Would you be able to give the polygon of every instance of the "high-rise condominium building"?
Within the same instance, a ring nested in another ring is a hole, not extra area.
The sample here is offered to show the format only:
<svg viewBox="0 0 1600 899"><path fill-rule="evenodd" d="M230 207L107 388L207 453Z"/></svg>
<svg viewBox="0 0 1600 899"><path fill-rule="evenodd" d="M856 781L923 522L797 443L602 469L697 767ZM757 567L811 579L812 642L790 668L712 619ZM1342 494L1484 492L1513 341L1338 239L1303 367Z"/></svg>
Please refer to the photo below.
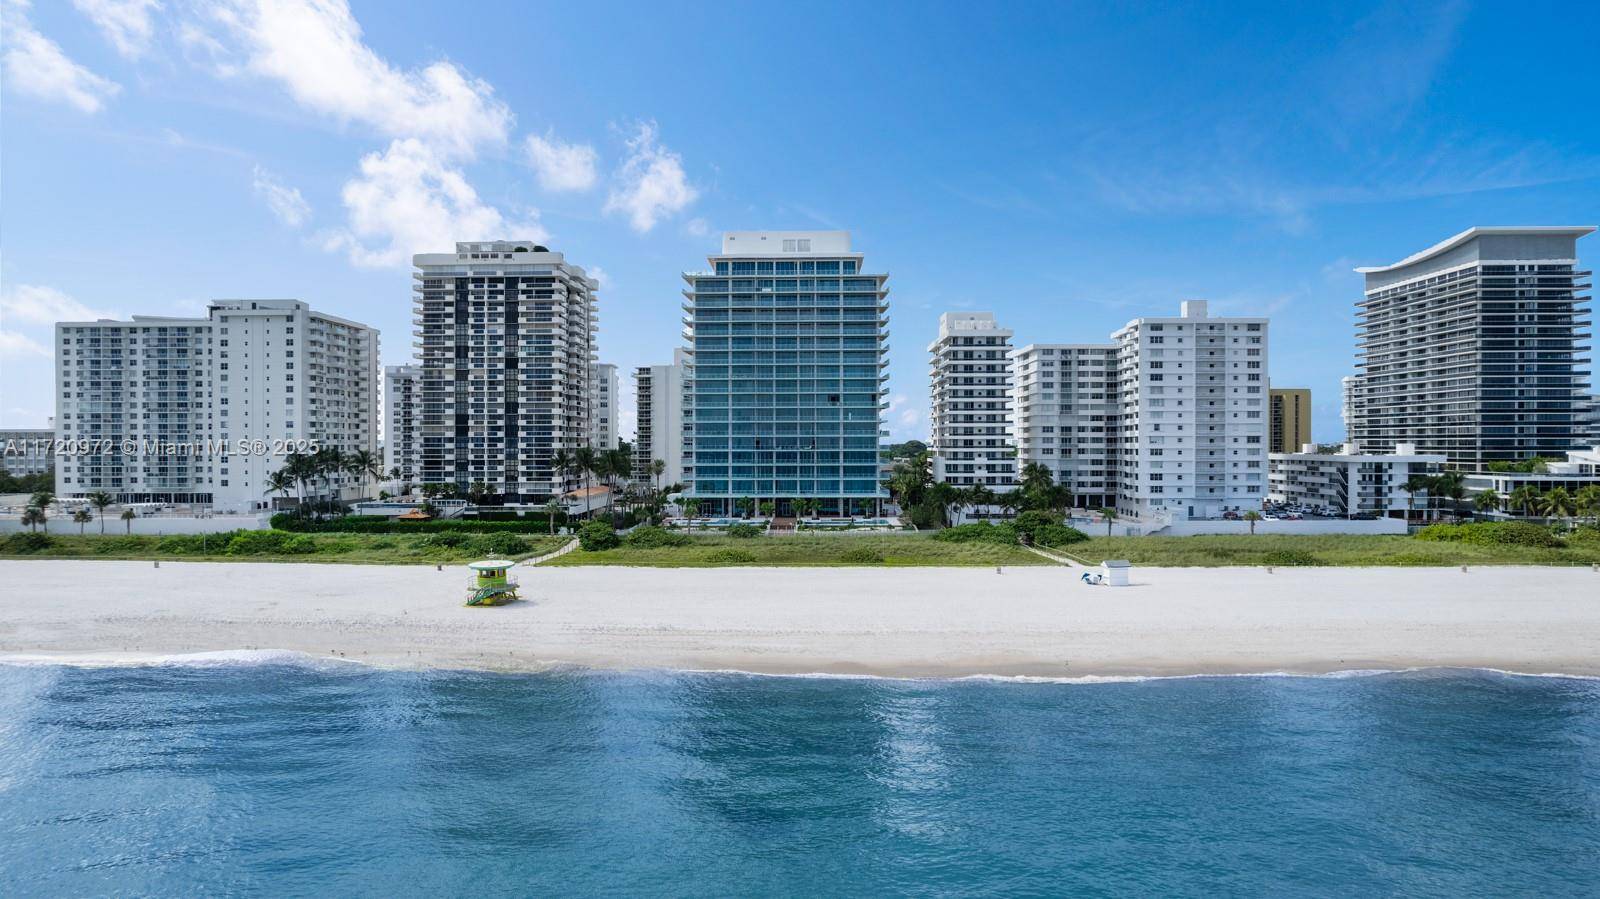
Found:
<svg viewBox="0 0 1600 899"><path fill-rule="evenodd" d="M1311 414L1311 391L1304 388L1269 388L1269 418L1268 453L1287 453L1298 452L1302 446L1312 441Z"/></svg>
<svg viewBox="0 0 1600 899"><path fill-rule="evenodd" d="M414 482L420 473L421 453L421 369L414 365L385 366L384 373L385 388L383 462L385 478L397 470L402 482Z"/></svg>
<svg viewBox="0 0 1600 899"><path fill-rule="evenodd" d="M292 449L326 448L377 455L378 335L374 328L318 312L296 300L220 300L211 302L206 318L185 319L137 316L130 321L63 322L56 324L58 436L115 450L60 456L58 490L67 496L103 490L126 502L203 503L224 511L252 511L271 507L265 481ZM358 499L369 477L336 471L316 484L341 499Z"/></svg>
<svg viewBox="0 0 1600 899"><path fill-rule="evenodd" d="M637 420L634 448L634 477L641 481L664 486L681 483L684 479L683 454L684 439L683 424L683 380L688 354L682 348L674 350L674 363L670 365L640 366L635 372ZM662 462L665 468L659 476L653 474L652 465L656 460Z"/></svg>
<svg viewBox="0 0 1600 899"><path fill-rule="evenodd" d="M1184 301L1179 318L1137 318L1112 335L1119 345L1120 455L1117 512L1144 520L1163 518L1213 518L1230 509L1258 509L1267 484L1267 320L1263 318L1211 318L1204 301Z"/></svg>
<svg viewBox="0 0 1600 899"><path fill-rule="evenodd" d="M1049 469L1055 483L1069 487L1077 507L1098 508L1115 505L1120 420L1118 344L1030 344L1014 351L1014 425L1019 467L1035 462Z"/></svg>
<svg viewBox="0 0 1600 899"><path fill-rule="evenodd" d="M1446 458L1439 454L1418 454L1410 444L1400 444L1395 454L1362 454L1351 444L1345 444L1340 452L1323 453L1308 445L1287 453L1269 454L1269 499L1324 511L1328 514L1343 516L1364 515L1404 517L1417 503L1405 486L1414 477L1436 474Z"/></svg>
<svg viewBox="0 0 1600 899"><path fill-rule="evenodd" d="M596 281L558 254L528 241L458 242L454 252L415 255L415 312L422 383L421 483L450 484L464 494L475 481L483 481L489 493L511 502L537 502L570 490L579 483L570 473L558 471L552 462L557 452L572 453L592 440L590 380L598 325Z"/></svg>
<svg viewBox="0 0 1600 899"><path fill-rule="evenodd" d="M948 312L940 316L938 339L930 344L931 428L934 479L964 488L983 485L998 493L1014 489L1017 475L1015 450L1011 445L1011 368L1009 357L1012 330L1001 328L991 312L964 313Z"/></svg>
<svg viewBox="0 0 1600 899"><path fill-rule="evenodd" d="M591 446L597 451L615 450L620 445L617 424L618 380L617 367L612 364L597 363L591 367L591 417L592 425Z"/></svg>
<svg viewBox="0 0 1600 899"><path fill-rule="evenodd" d="M790 498L817 499L823 514L876 513L887 495L880 482L879 454L887 362L887 274L866 272L862 254L851 251L848 231L731 232L724 235L722 253L709 257L709 271L686 273L686 309L692 362L686 380L684 473L702 509L721 514L736 510L738 500L774 501L780 514L792 511Z"/></svg>
<svg viewBox="0 0 1600 899"><path fill-rule="evenodd" d="M42 474L55 474L54 428L40 429L0 429L0 468L14 477L32 476Z"/></svg>
<svg viewBox="0 0 1600 899"><path fill-rule="evenodd" d="M1474 227L1392 265L1356 269L1366 277L1365 297L1358 305L1358 368L1363 390L1351 436L1364 452L1392 452L1399 442L1414 443L1422 453L1443 453L1455 468L1479 469L1491 462L1559 455L1575 445L1579 398L1587 372L1582 366L1589 321L1584 308L1589 272L1577 269L1576 241L1594 227Z"/></svg>
<svg viewBox="0 0 1600 899"><path fill-rule="evenodd" d="M1341 419L1344 427L1347 442L1353 441L1353 427L1359 415L1360 394L1362 386L1361 378L1352 375L1341 377Z"/></svg>

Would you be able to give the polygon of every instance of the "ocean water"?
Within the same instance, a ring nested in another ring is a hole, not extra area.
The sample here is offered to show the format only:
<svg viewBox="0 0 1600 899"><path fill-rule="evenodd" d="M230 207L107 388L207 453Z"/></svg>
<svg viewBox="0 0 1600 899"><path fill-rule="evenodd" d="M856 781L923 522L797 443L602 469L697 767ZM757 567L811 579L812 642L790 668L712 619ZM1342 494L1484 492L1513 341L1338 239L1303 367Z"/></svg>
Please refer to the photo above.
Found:
<svg viewBox="0 0 1600 899"><path fill-rule="evenodd" d="M769 677L681 673L496 675L263 662L111 668L0 666L0 895L887 895L1463 895L1594 896L1600 893L1600 681L1453 671L1338 677L1219 677L1086 684Z"/></svg>

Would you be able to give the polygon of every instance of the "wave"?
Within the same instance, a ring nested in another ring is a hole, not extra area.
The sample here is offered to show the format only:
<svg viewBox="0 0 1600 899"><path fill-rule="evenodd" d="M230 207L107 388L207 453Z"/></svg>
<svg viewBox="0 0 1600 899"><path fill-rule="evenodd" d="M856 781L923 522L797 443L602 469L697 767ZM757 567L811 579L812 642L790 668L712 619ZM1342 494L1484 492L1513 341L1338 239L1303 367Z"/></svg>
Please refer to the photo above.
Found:
<svg viewBox="0 0 1600 899"><path fill-rule="evenodd" d="M0 655L0 665L27 666L52 666L85 668L162 667L212 668L271 666L287 666L317 671L346 670L375 667L362 661L336 657L320 656L298 651L274 649L239 649L173 654L112 654L85 656L53 656L18 654Z"/></svg>

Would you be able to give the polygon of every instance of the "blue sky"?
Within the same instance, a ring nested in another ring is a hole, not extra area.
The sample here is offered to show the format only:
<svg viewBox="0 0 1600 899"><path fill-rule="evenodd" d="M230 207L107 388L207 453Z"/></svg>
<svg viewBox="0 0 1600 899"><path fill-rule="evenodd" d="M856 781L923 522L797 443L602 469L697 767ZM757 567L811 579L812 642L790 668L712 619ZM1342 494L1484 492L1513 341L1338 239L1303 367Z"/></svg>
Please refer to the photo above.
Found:
<svg viewBox="0 0 1600 899"><path fill-rule="evenodd" d="M1592 224L1600 219L1600 98L1592 65L1600 8L1592 4L1220 4L1179 7L853 3L771 4L435 4L157 0L0 1L4 27L0 182L0 425L40 427L53 411L49 322L58 316L197 313L211 297L292 297L381 328L385 363L410 357L410 252L449 249L452 239L538 238L602 277L601 358L623 368L669 361L679 336L681 270L701 267L722 230L848 228L870 267L891 272L891 432L898 438L926 434L926 347L942 310L993 310L1024 342L1096 341L1136 315L1173 313L1182 298L1208 298L1217 312L1272 315L1271 380L1314 390L1316 439L1339 440L1338 379L1353 370L1355 265L1389 263L1475 224ZM1578 245L1592 268L1600 243L1593 236Z"/></svg>

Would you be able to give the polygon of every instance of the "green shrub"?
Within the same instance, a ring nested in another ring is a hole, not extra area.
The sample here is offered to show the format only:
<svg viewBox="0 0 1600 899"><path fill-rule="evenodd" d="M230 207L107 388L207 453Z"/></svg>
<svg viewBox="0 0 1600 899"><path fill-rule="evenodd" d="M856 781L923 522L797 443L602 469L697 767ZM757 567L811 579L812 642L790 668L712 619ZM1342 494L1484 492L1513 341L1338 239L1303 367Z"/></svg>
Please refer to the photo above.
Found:
<svg viewBox="0 0 1600 899"><path fill-rule="evenodd" d="M294 536L283 542L281 546L281 552L289 554L311 554L316 553L320 550L328 552L338 551L338 547L330 546L319 547L317 541L310 536L301 534Z"/></svg>
<svg viewBox="0 0 1600 899"><path fill-rule="evenodd" d="M2 543L5 553L22 554L38 552L48 549L51 544L51 539L47 534L32 532L19 532L7 536Z"/></svg>
<svg viewBox="0 0 1600 899"><path fill-rule="evenodd" d="M762 528L755 525L740 523L729 526L725 532L726 536L739 539L747 539L761 536L763 532Z"/></svg>
<svg viewBox="0 0 1600 899"><path fill-rule="evenodd" d="M655 548L662 547L678 547L690 544L693 540L686 535L675 533L663 528L652 526L644 526L635 529L624 538L624 542L630 546Z"/></svg>
<svg viewBox="0 0 1600 899"><path fill-rule="evenodd" d="M944 529L934 534L933 539L946 542L967 543L991 543L1003 545L1014 545L1018 543L1017 530L1009 524L994 525L988 522L981 522L956 526Z"/></svg>
<svg viewBox="0 0 1600 899"><path fill-rule="evenodd" d="M1033 542L1039 546L1050 547L1057 547L1088 540L1088 535L1074 528L1058 524L1049 524L1036 529L1033 534Z"/></svg>
<svg viewBox="0 0 1600 899"><path fill-rule="evenodd" d="M755 555L745 550L736 548L723 548L711 552L705 557L707 562L714 565L722 565L745 564L756 561Z"/></svg>
<svg viewBox="0 0 1600 899"><path fill-rule="evenodd" d="M220 554L226 551L226 546L236 532L227 532L210 535L174 535L161 538L155 547L159 553L174 555L197 555L205 553L215 553Z"/></svg>
<svg viewBox="0 0 1600 899"><path fill-rule="evenodd" d="M451 549L458 548L467 544L469 536L459 533L440 533L427 536L417 542L418 546L425 549L440 548L447 548Z"/></svg>
<svg viewBox="0 0 1600 899"><path fill-rule="evenodd" d="M395 540L381 539L375 541L370 544L370 549L375 550L387 550L392 549L397 545Z"/></svg>
<svg viewBox="0 0 1600 899"><path fill-rule="evenodd" d="M229 555L251 555L284 552L285 545L296 537L284 532L266 530L262 531L235 531L227 540L224 551ZM311 551L316 551L314 542Z"/></svg>
<svg viewBox="0 0 1600 899"><path fill-rule="evenodd" d="M475 543L481 551L489 555L504 557L508 557L526 553L530 550L530 544L524 539L513 534L506 534L502 533L476 539Z"/></svg>
<svg viewBox="0 0 1600 899"><path fill-rule="evenodd" d="M1062 516L1047 511L1032 510L1022 512L1010 523L1019 535L1025 535L1038 543L1038 531L1043 528L1054 526L1061 526L1063 522Z"/></svg>
<svg viewBox="0 0 1600 899"><path fill-rule="evenodd" d="M943 520L944 508L937 500L931 497L926 497L907 510L905 517L910 524L921 530L928 530L938 527Z"/></svg>
<svg viewBox="0 0 1600 899"><path fill-rule="evenodd" d="M578 529L578 535L581 548L585 551L596 552L611 549L620 545L621 540L610 525L601 521L588 521Z"/></svg>
<svg viewBox="0 0 1600 899"><path fill-rule="evenodd" d="M1261 564L1277 566L1317 566L1325 564L1311 553L1298 550L1275 550L1264 554L1261 558Z"/></svg>
<svg viewBox="0 0 1600 899"><path fill-rule="evenodd" d="M1593 525L1583 525L1576 528L1567 535L1566 540L1570 545L1585 546L1600 546L1600 528Z"/></svg>
<svg viewBox="0 0 1600 899"><path fill-rule="evenodd" d="M840 561L851 564L881 564L885 558L877 551L867 547L856 547L847 550L839 556Z"/></svg>
<svg viewBox="0 0 1600 899"><path fill-rule="evenodd" d="M1401 553L1381 559L1382 564L1396 566L1421 567L1450 565L1455 563L1448 560L1420 553Z"/></svg>
<svg viewBox="0 0 1600 899"><path fill-rule="evenodd" d="M1563 541L1552 533L1549 528L1527 522L1474 522L1463 524L1434 524L1421 529L1415 534L1416 539L1427 541L1459 542L1481 546L1505 546L1509 545L1545 548L1559 548L1565 545Z"/></svg>

